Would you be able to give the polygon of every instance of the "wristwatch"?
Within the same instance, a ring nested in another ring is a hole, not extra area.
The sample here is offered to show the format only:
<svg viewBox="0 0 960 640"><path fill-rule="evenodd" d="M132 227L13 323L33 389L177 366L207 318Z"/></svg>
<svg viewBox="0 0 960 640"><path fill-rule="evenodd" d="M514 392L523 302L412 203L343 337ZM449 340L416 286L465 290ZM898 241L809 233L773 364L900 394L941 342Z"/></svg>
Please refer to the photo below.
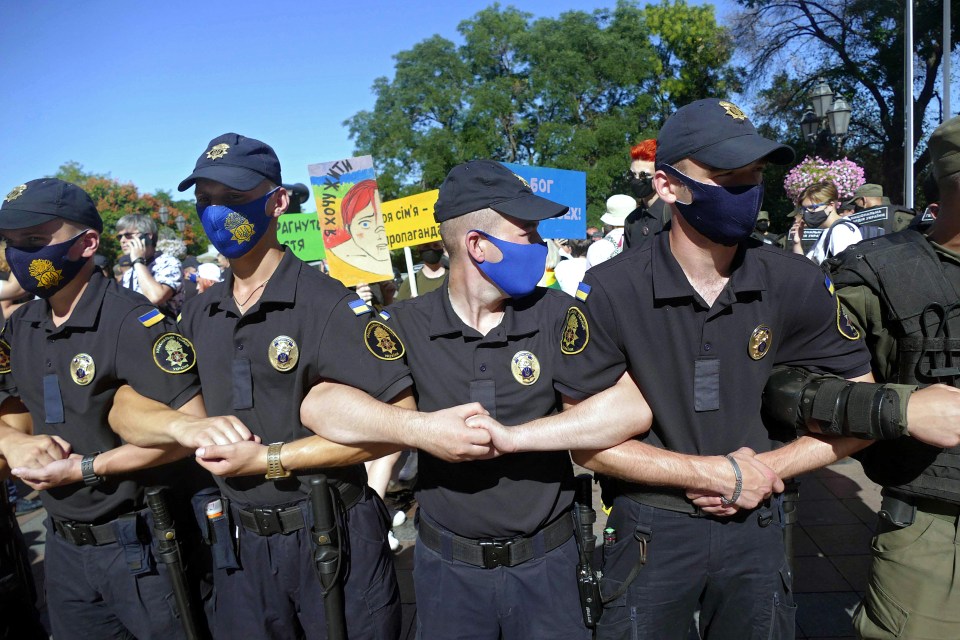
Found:
<svg viewBox="0 0 960 640"><path fill-rule="evenodd" d="M144 258L140 257L135 259L131 261L131 266L134 266L138 264L146 264L146 262Z"/></svg>
<svg viewBox="0 0 960 640"><path fill-rule="evenodd" d="M281 449L285 442L277 442L269 445L267 453L267 472L264 477L269 480L275 480L289 477L291 473L283 468L281 461Z"/></svg>
<svg viewBox="0 0 960 640"><path fill-rule="evenodd" d="M105 478L104 476L97 475L94 470L94 461L99 452L94 453L85 455L82 459L80 465L83 481L86 486L96 486L104 482Z"/></svg>

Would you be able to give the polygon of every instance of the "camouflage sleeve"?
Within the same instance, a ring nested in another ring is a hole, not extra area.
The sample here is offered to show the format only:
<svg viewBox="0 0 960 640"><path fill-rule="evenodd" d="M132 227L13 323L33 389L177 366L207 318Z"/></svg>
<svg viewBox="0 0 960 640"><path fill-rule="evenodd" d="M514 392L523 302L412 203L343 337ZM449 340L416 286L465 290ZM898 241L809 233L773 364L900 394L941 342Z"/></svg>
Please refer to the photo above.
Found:
<svg viewBox="0 0 960 640"><path fill-rule="evenodd" d="M871 367L877 380L881 382L888 380L895 379L896 341L884 324L880 300L870 287L864 285L838 288L837 294L850 320L865 338L866 343L871 355Z"/></svg>

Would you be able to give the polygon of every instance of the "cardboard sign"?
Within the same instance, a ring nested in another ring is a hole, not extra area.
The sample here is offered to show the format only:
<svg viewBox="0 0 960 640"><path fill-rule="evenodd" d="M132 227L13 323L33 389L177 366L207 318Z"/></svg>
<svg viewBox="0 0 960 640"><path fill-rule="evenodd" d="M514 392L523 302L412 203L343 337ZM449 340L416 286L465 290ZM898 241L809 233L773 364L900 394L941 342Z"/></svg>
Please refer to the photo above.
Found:
<svg viewBox="0 0 960 640"><path fill-rule="evenodd" d="M439 226L434 220L434 207L438 197L439 190L432 190L383 203L383 216L386 230L389 249L399 249L405 247L411 247L440 240Z"/></svg>
<svg viewBox="0 0 960 640"><path fill-rule="evenodd" d="M313 213L287 213L278 218L277 233L278 242L290 248L297 257L305 261L323 260L326 256L322 233L317 215Z"/></svg>
<svg viewBox="0 0 960 640"><path fill-rule="evenodd" d="M376 184L371 155L308 165L311 187L315 197L329 274L347 286L384 281L393 277L379 193Z"/></svg>
<svg viewBox="0 0 960 640"><path fill-rule="evenodd" d="M528 182L532 191L537 195L569 207L569 211L561 217L541 221L538 228L541 238L557 238L580 239L586 238L586 172L522 165L511 163L501 163Z"/></svg>

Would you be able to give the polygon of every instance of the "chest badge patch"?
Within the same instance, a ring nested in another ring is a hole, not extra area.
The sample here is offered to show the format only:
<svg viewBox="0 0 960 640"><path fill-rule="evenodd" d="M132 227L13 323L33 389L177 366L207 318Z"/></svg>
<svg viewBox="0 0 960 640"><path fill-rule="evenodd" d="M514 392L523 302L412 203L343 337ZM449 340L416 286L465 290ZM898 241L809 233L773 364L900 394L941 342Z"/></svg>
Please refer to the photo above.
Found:
<svg viewBox="0 0 960 640"><path fill-rule="evenodd" d="M852 324L841 306L839 296L837 299L837 327L842 336L850 340L859 340L861 336L856 327Z"/></svg>
<svg viewBox="0 0 960 640"><path fill-rule="evenodd" d="M751 334L748 345L748 352L750 357L754 360L761 360L768 352L772 342L772 331L768 326L760 324L756 327Z"/></svg>
<svg viewBox="0 0 960 640"><path fill-rule="evenodd" d="M366 326L364 332L364 341L369 351L379 359L390 361L400 359L406 353L402 342L393 330L381 322L372 319Z"/></svg>
<svg viewBox="0 0 960 640"><path fill-rule="evenodd" d="M0 374L7 374L12 371L11 358L11 350L9 344L4 340L0 339Z"/></svg>
<svg viewBox="0 0 960 640"><path fill-rule="evenodd" d="M270 363L276 370L283 372L289 371L295 367L299 358L299 349L297 343L291 338L284 335L280 335L273 339L270 344L268 351L268 355Z"/></svg>
<svg viewBox="0 0 960 640"><path fill-rule="evenodd" d="M95 375L95 363L93 359L89 354L83 353L78 353L71 359L70 366L70 373L72 378L75 383L81 386L85 386L91 383Z"/></svg>
<svg viewBox="0 0 960 640"><path fill-rule="evenodd" d="M174 333L166 333L159 337L153 345L153 357L156 364L160 369L168 373L177 374L187 372L195 366L196 362L195 350L191 342L180 334Z"/></svg>
<svg viewBox="0 0 960 640"><path fill-rule="evenodd" d="M519 351L512 357L511 364L511 370L514 377L519 383L528 386L533 384L538 380L540 373L540 364L536 356L531 351Z"/></svg>
<svg viewBox="0 0 960 640"><path fill-rule="evenodd" d="M583 351L589 340L589 326L585 315L576 307L570 307L566 314L560 340L561 352L567 355L574 355Z"/></svg>

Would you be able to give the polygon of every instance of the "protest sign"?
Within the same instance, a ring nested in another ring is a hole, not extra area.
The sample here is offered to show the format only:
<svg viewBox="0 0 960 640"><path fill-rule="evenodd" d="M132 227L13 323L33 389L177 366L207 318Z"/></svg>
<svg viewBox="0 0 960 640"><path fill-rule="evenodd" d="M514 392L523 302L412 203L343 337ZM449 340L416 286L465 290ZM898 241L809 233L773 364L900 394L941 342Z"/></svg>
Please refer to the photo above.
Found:
<svg viewBox="0 0 960 640"><path fill-rule="evenodd" d="M566 214L560 217L541 221L538 228L541 238L586 238L586 172L522 165L511 163L501 163L513 172L526 180L535 194L571 208Z"/></svg>

